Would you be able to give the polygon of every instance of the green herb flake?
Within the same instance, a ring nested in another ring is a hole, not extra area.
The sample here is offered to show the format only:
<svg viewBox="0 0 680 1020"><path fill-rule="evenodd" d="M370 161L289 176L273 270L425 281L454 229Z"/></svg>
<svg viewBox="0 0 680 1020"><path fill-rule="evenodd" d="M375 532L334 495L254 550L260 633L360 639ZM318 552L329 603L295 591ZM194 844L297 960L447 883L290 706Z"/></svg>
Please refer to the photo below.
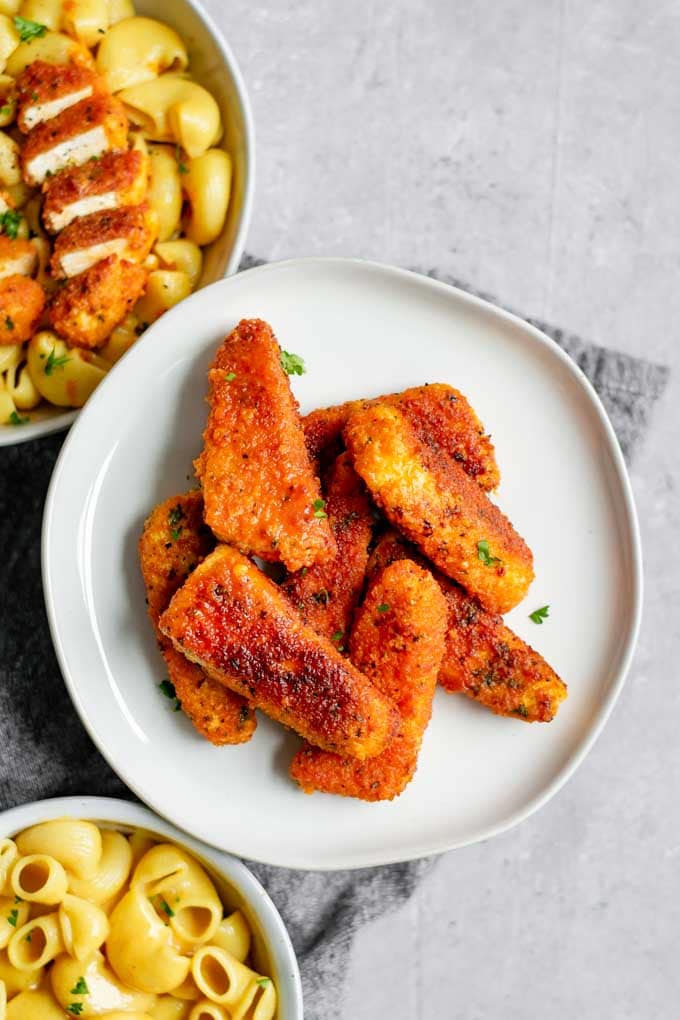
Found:
<svg viewBox="0 0 680 1020"><path fill-rule="evenodd" d="M17 239L19 227L23 217L21 213L15 210L9 209L0 214L0 232L4 233L11 239Z"/></svg>
<svg viewBox="0 0 680 1020"><path fill-rule="evenodd" d="M326 588L322 588L322 589L313 595L315 601L320 604L328 605L330 600L330 595Z"/></svg>
<svg viewBox="0 0 680 1020"><path fill-rule="evenodd" d="M271 983L271 979L268 977L261 977L256 980L256 984L261 987L265 988Z"/></svg>
<svg viewBox="0 0 680 1020"><path fill-rule="evenodd" d="M377 611L380 613L385 613L389 611L390 609L390 605L386 603L381 603L381 604L377 606Z"/></svg>
<svg viewBox="0 0 680 1020"><path fill-rule="evenodd" d="M89 988L84 977L80 976L77 981L75 986L71 989L69 994L74 995L89 995Z"/></svg>
<svg viewBox="0 0 680 1020"><path fill-rule="evenodd" d="M344 631L340 630L334 633L331 637L331 642L336 642L342 640L342 639L344 635Z"/></svg>
<svg viewBox="0 0 680 1020"><path fill-rule="evenodd" d="M14 904L16 905L21 903L24 902L23 899L19 896L15 896L14 900Z"/></svg>
<svg viewBox="0 0 680 1020"><path fill-rule="evenodd" d="M181 708L181 702L179 698L177 698L175 687L169 679L164 679L158 686L162 694L170 700L175 700L174 711L179 711Z"/></svg>
<svg viewBox="0 0 680 1020"><path fill-rule="evenodd" d="M186 515L180 505L178 505L171 509L168 516L168 520L170 527L170 532L172 540L177 542L181 536L183 528L181 522L185 519Z"/></svg>
<svg viewBox="0 0 680 1020"><path fill-rule="evenodd" d="M230 372L225 375L225 379L228 383L229 382L233 381L236 377L236 373L232 372Z"/></svg>
<svg viewBox="0 0 680 1020"><path fill-rule="evenodd" d="M544 620L548 618L549 614L549 604L536 610L529 614L529 618L536 624L542 624Z"/></svg>
<svg viewBox="0 0 680 1020"><path fill-rule="evenodd" d="M51 376L56 368L63 368L66 364L72 360L68 355L56 356L55 351L56 349L53 347L44 366L44 375Z"/></svg>
<svg viewBox="0 0 680 1020"><path fill-rule="evenodd" d="M27 42L35 38L41 38L47 33L47 26L38 22L23 18L17 15L13 19L14 25L19 35L21 42Z"/></svg>
<svg viewBox="0 0 680 1020"><path fill-rule="evenodd" d="M490 554L489 545L488 540L481 540L477 542L478 558L485 566L490 567L495 565L501 563L501 559Z"/></svg>
<svg viewBox="0 0 680 1020"><path fill-rule="evenodd" d="M514 713L524 718L528 718L529 712L524 704L520 704L514 709Z"/></svg>
<svg viewBox="0 0 680 1020"><path fill-rule="evenodd" d="M325 510L325 500L321 499L316 499L313 503L313 514L315 518L320 519L326 519L328 516Z"/></svg>
<svg viewBox="0 0 680 1020"><path fill-rule="evenodd" d="M18 909L14 908L9 913L7 917L7 922L12 927L16 928L18 919Z"/></svg>
<svg viewBox="0 0 680 1020"><path fill-rule="evenodd" d="M84 1007L82 1003L73 1003L67 1006L67 1012L68 1012L75 1016L80 1016Z"/></svg>
<svg viewBox="0 0 680 1020"><path fill-rule="evenodd" d="M28 943L31 943L32 941L32 934L29 932L25 937L24 941Z"/></svg>
<svg viewBox="0 0 680 1020"><path fill-rule="evenodd" d="M7 420L7 424L15 426L23 425L30 422L30 418L27 416L20 416L16 410L13 410L9 416Z"/></svg>
<svg viewBox="0 0 680 1020"><path fill-rule="evenodd" d="M289 375L303 375L306 371L304 360L298 355L282 350L280 360L282 369Z"/></svg>
<svg viewBox="0 0 680 1020"><path fill-rule="evenodd" d="M0 116L8 116L11 112L11 105L7 104L0 107Z"/></svg>
<svg viewBox="0 0 680 1020"><path fill-rule="evenodd" d="M160 906L163 912L170 918L174 917L175 913L167 902L163 897L160 897Z"/></svg>
<svg viewBox="0 0 680 1020"><path fill-rule="evenodd" d="M188 167L183 161L181 148L178 144L176 147L176 158L178 169L180 174L189 174L189 169Z"/></svg>
<svg viewBox="0 0 680 1020"><path fill-rule="evenodd" d="M15 327L13 320L7 315L5 317L5 325L8 331L13 331Z"/></svg>

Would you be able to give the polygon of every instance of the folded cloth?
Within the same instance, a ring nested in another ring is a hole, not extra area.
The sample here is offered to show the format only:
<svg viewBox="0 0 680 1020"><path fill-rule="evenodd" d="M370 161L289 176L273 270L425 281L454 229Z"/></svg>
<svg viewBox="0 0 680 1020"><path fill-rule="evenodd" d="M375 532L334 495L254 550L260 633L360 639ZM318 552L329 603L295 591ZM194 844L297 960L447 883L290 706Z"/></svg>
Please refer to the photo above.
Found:
<svg viewBox="0 0 680 1020"><path fill-rule="evenodd" d="M62 681L51 644L43 600L40 570L40 525L45 493L64 436L60 435L0 450L0 753L0 809L46 797L75 794L133 797L97 752L75 714ZM289 929L302 968L307 1020L339 1020L342 1007L342 985L354 932L370 920L405 903L425 873L434 866L434 858L415 862L349 872L324 873L293 871L248 862L274 899ZM599 347L545 323L529 320L551 336L581 366L604 402L627 459L633 458L646 431L653 406L663 392L668 376L668 368ZM242 269L259 264L258 260L246 256Z"/></svg>

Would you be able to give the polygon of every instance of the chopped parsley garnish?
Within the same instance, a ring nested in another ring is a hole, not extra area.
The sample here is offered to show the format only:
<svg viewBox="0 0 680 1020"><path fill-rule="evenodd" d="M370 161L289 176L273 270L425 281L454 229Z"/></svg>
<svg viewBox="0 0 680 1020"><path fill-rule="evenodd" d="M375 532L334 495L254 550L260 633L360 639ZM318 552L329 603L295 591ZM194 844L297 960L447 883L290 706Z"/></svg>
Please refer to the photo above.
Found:
<svg viewBox="0 0 680 1020"><path fill-rule="evenodd" d="M313 503L313 507L314 517L318 519L324 519L328 516L325 510L325 500L321 499L316 499Z"/></svg>
<svg viewBox="0 0 680 1020"><path fill-rule="evenodd" d="M377 611L380 613L385 613L389 611L390 609L390 605L386 603L381 603L381 604L377 606Z"/></svg>
<svg viewBox="0 0 680 1020"><path fill-rule="evenodd" d="M23 18L17 15L13 19L14 25L19 35L21 42L26 42L36 38L41 38L47 33L47 26L38 22Z"/></svg>
<svg viewBox="0 0 680 1020"><path fill-rule="evenodd" d="M25 939L24 939L27 943L31 943L32 939L32 934L29 932L25 937Z"/></svg>
<svg viewBox="0 0 680 1020"><path fill-rule="evenodd" d="M528 718L528 711L525 705L521 704L514 709L514 713L524 718Z"/></svg>
<svg viewBox="0 0 680 1020"><path fill-rule="evenodd" d="M53 347L48 357L44 367L44 372L46 376L51 376L56 368L63 368L71 359L68 355L56 356L55 353L55 348Z"/></svg>
<svg viewBox="0 0 680 1020"><path fill-rule="evenodd" d="M261 987L267 987L271 983L271 979L268 977L261 977L256 980L256 984Z"/></svg>
<svg viewBox="0 0 680 1020"><path fill-rule="evenodd" d="M176 695L176 691L174 686L170 680L166 679L159 684L159 688L163 695L169 699L175 701L174 711L179 711L181 708L181 701Z"/></svg>
<svg viewBox="0 0 680 1020"><path fill-rule="evenodd" d="M30 422L30 418L27 416L20 416L16 410L13 410L6 422L11 425L22 425L26 424Z"/></svg>
<svg viewBox="0 0 680 1020"><path fill-rule="evenodd" d="M178 144L176 147L176 157L178 168L180 174L188 174L189 170L188 166L183 162L181 149Z"/></svg>
<svg viewBox="0 0 680 1020"><path fill-rule="evenodd" d="M334 633L331 637L331 641L336 642L336 641L340 641L343 637L344 633L342 630L339 630Z"/></svg>
<svg viewBox="0 0 680 1020"><path fill-rule="evenodd" d="M21 903L24 902L22 898L18 896L15 896L14 900L14 904L16 905Z"/></svg>
<svg viewBox="0 0 680 1020"><path fill-rule="evenodd" d="M33 91L31 93L31 97L32 101L36 102L39 100L39 96L37 92Z"/></svg>
<svg viewBox="0 0 680 1020"><path fill-rule="evenodd" d="M549 614L549 604L536 610L529 614L529 618L536 624L543 624L544 619L548 618Z"/></svg>
<svg viewBox="0 0 680 1020"><path fill-rule="evenodd" d="M11 104L7 104L0 107L0 116L8 116L11 112Z"/></svg>
<svg viewBox="0 0 680 1020"><path fill-rule="evenodd" d="M15 210L8 209L0 215L0 232L4 233L11 239L16 239L18 235L18 231L22 218L22 214Z"/></svg>
<svg viewBox="0 0 680 1020"><path fill-rule="evenodd" d="M181 523L185 518L185 514L181 506L178 505L171 509L168 516L168 520L170 527L170 532L172 540L177 542L181 536L183 528Z"/></svg>
<svg viewBox="0 0 680 1020"><path fill-rule="evenodd" d="M5 325L8 331L13 331L15 327L13 320L8 316L5 316Z"/></svg>
<svg viewBox="0 0 680 1020"><path fill-rule="evenodd" d="M89 989L85 979L83 976L80 976L77 981L75 986L71 989L69 994L74 995L89 995Z"/></svg>
<svg viewBox="0 0 680 1020"><path fill-rule="evenodd" d="M326 588L322 588L321 590L313 595L314 600L320 604L328 605L330 600L330 595Z"/></svg>
<svg viewBox="0 0 680 1020"><path fill-rule="evenodd" d="M18 919L18 909L14 908L9 913L7 917L7 923L11 925L12 927L16 928Z"/></svg>
<svg viewBox="0 0 680 1020"><path fill-rule="evenodd" d="M160 896L160 906L164 913L170 918L174 917L175 913L164 898Z"/></svg>
<svg viewBox="0 0 680 1020"><path fill-rule="evenodd" d="M67 1006L67 1012L68 1012L75 1016L80 1016L84 1007L82 1003L73 1003Z"/></svg>
<svg viewBox="0 0 680 1020"><path fill-rule="evenodd" d="M282 350L280 360L282 369L289 375L303 375L306 371L304 360L298 355Z"/></svg>
<svg viewBox="0 0 680 1020"><path fill-rule="evenodd" d="M489 544L487 540L481 540L477 542L478 558L484 565L488 567L493 566L501 562L500 558L492 556L489 549Z"/></svg>
<svg viewBox="0 0 680 1020"><path fill-rule="evenodd" d="M228 372L225 376L226 381L229 382L233 381L236 377L236 373L232 372Z"/></svg>

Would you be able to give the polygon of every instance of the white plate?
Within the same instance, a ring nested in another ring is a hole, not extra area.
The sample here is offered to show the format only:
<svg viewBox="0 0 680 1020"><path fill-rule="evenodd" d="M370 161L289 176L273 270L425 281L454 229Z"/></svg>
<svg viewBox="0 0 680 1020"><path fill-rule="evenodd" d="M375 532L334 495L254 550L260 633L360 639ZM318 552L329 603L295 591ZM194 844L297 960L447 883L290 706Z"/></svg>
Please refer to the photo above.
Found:
<svg viewBox="0 0 680 1020"><path fill-rule="evenodd" d="M397 269L352 260L308 259L262 267L212 285L165 315L113 371L91 399L64 446L48 492L43 531L44 587L54 642L71 697L95 743L119 775L155 810L203 840L241 855L283 866L324 869L366 866L408 859L485 839L522 820L548 800L579 764L601 729L622 686L637 634L641 600L641 557L635 512L624 464L608 418L584 375L552 341L519 319L447 285ZM298 739L261 716L255 739L242 747L216 749L202 740L157 690L165 674L146 615L136 548L143 520L155 503L192 486L192 458L199 453L206 414L206 371L217 345L242 316L268 319L285 349L304 356L308 374L292 381L303 411L350 398L392 391L427 381L447 381L464 391L493 435L503 480L496 499L534 550L537 577L525 602L508 616L511 627L541 651L569 684L569 697L549 726L496 717L464 697L438 693L415 780L396 802L375 805L319 794L305 797L289 779L286 770ZM540 627L528 620L528 612L550 603L550 619Z"/></svg>

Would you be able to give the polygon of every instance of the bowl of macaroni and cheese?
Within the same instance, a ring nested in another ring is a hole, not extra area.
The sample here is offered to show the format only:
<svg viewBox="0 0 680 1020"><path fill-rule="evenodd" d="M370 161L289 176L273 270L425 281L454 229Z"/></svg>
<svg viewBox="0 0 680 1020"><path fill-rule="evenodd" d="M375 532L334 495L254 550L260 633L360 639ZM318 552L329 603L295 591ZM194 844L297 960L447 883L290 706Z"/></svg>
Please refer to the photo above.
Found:
<svg viewBox="0 0 680 1020"><path fill-rule="evenodd" d="M185 835L140 805L108 798L72 797L43 801L14 808L0 815L0 1020L57 1020L66 1016L101 1016L110 1020L303 1020L300 977L292 944L278 912L262 886L241 862Z"/></svg>
<svg viewBox="0 0 680 1020"><path fill-rule="evenodd" d="M195 290L238 270L251 212L254 181L254 134L249 102L239 68L219 30L194 0L0 0L0 446L28 440L68 427L85 401L134 342L166 311Z"/></svg>

